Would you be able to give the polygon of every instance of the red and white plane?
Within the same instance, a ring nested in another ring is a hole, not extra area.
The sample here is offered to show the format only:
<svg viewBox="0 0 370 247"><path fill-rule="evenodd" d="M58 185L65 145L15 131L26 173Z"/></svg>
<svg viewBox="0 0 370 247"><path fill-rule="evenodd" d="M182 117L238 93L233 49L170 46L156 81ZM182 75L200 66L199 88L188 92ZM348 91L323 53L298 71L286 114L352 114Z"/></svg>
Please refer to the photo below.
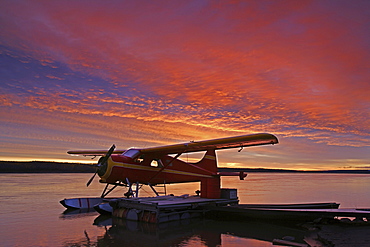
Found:
<svg viewBox="0 0 370 247"><path fill-rule="evenodd" d="M155 193L156 191L153 186L163 184L194 182L201 182L200 196L204 198L220 198L220 176L238 176L241 180L247 175L242 172L219 172L217 166L216 150L232 148L239 148L262 145L273 144L277 144L278 140L276 136L266 133L253 134L209 140L195 141L178 144L146 148L133 148L125 150L117 150L114 145L108 150L87 150L68 151L68 154L74 155L95 156L102 156L98 162L96 172L88 182L87 187L98 173L101 183L107 183L101 197L103 198L117 186L128 186L129 190L125 196L139 194L131 189L131 185L136 182L136 189L139 184L149 185ZM198 163L189 163L179 159L180 155L187 153L205 151L204 157ZM109 190L108 185L112 186Z"/></svg>

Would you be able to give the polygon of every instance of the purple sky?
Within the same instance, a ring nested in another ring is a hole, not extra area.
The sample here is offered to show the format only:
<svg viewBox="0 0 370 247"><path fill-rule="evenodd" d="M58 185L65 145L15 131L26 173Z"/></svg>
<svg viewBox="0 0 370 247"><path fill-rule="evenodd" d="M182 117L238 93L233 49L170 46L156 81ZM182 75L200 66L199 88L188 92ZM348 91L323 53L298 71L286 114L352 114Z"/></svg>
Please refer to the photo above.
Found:
<svg viewBox="0 0 370 247"><path fill-rule="evenodd" d="M107 149L114 143L121 149L132 147L146 147L261 132L274 133L280 140L280 145L249 148L238 154L237 150L219 151L219 166L313 169L339 169L345 167L370 167L370 52L369 17L370 1L197 1L12 1L2 0L0 6L0 160L24 160L89 161L88 159L68 156L65 151L73 149Z"/></svg>

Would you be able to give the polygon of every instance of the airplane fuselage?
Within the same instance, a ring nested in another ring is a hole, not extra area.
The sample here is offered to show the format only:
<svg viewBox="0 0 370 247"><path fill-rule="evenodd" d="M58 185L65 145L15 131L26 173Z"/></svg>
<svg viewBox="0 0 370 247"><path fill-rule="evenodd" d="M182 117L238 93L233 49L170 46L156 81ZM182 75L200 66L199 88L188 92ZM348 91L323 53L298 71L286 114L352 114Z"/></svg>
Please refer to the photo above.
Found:
<svg viewBox="0 0 370 247"><path fill-rule="evenodd" d="M99 174L101 178L100 182L105 183L114 183L118 181L126 182L127 179L132 182L138 182L143 184L147 184L149 183L153 185L158 184L163 184L187 182L195 182L200 181L205 178L212 178L213 176L217 176L217 172L207 170L194 164L190 164L178 159L173 159L173 157L165 155L159 159L148 162L145 160L141 161L132 159L121 155L112 155L108 160L106 170L103 175L101 171Z"/></svg>

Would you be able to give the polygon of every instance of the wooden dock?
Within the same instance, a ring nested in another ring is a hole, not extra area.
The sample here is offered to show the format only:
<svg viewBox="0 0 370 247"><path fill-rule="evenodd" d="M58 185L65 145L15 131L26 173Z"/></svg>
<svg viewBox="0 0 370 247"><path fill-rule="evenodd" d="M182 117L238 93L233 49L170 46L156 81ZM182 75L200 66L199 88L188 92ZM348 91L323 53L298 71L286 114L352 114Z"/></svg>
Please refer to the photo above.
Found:
<svg viewBox="0 0 370 247"><path fill-rule="evenodd" d="M238 198L230 199L213 199L203 198L196 196L182 195L184 196L165 196L138 198L121 198L110 202L110 204L113 208L113 216L130 220L154 223L158 223L176 220L194 218L203 216L208 209L206 208L213 206L218 207L238 204Z"/></svg>
<svg viewBox="0 0 370 247"><path fill-rule="evenodd" d="M283 220L296 221L312 221L318 219L332 219L340 217L351 217L369 224L370 218L370 209L339 209L339 204L334 202L320 203L296 204L239 204L236 189L221 189L221 199L216 199L204 198L197 196L184 195L180 196L166 195L168 196L146 197L120 198L112 200L108 203L112 208L112 216L130 220L154 223L159 223L205 216L211 218L221 218L237 220L254 219L274 220L279 221Z"/></svg>
<svg viewBox="0 0 370 247"><path fill-rule="evenodd" d="M311 221L319 219L331 219L343 217L349 217L366 222L369 222L370 218L370 211L367 209L345 209L322 207L324 208L310 207L310 206L315 204L303 204L300 206L296 206L288 207L284 205L280 207L268 207L268 205L260 205L257 207L253 207L253 205L234 205L219 207L213 207L215 206L208 207L209 211L208 216L210 217L234 219L238 220L253 219L271 220L282 221L280 220L289 221ZM306 205L306 208L303 207Z"/></svg>

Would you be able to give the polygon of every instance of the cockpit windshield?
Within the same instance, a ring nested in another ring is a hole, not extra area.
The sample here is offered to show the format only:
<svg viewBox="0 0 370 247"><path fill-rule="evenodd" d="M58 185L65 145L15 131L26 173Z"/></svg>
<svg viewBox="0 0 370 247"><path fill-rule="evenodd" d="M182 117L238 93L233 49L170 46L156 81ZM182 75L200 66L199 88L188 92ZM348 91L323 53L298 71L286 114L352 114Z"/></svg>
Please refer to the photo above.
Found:
<svg viewBox="0 0 370 247"><path fill-rule="evenodd" d="M130 149L126 150L123 154L123 156L130 157L128 158L134 159L138 158L140 154L140 151L137 149Z"/></svg>

